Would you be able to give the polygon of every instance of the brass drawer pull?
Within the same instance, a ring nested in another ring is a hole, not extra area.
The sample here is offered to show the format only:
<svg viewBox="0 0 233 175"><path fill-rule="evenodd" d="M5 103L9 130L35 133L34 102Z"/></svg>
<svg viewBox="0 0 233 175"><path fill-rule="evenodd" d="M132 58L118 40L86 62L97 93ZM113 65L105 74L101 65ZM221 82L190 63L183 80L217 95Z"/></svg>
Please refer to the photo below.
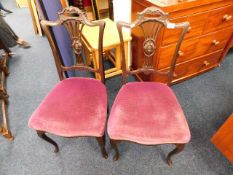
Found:
<svg viewBox="0 0 233 175"><path fill-rule="evenodd" d="M220 44L220 42L216 40L214 40L213 39L212 44L216 46Z"/></svg>
<svg viewBox="0 0 233 175"><path fill-rule="evenodd" d="M191 33L190 32L192 28L191 26L189 27L188 28L187 33Z"/></svg>
<svg viewBox="0 0 233 175"><path fill-rule="evenodd" d="M178 56L183 56L184 54L184 52L180 51L178 51Z"/></svg>
<svg viewBox="0 0 233 175"><path fill-rule="evenodd" d="M211 64L207 61L204 61L203 64L205 66L207 66Z"/></svg>
<svg viewBox="0 0 233 175"><path fill-rule="evenodd" d="M223 21L227 21L231 20L232 16L231 15L227 15L227 14L223 16Z"/></svg>

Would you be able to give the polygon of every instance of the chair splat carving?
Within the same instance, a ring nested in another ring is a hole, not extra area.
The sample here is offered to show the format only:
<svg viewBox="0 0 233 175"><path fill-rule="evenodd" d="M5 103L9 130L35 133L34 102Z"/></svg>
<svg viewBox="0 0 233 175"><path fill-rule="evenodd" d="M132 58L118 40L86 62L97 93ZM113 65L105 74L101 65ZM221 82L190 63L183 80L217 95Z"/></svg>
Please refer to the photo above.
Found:
<svg viewBox="0 0 233 175"><path fill-rule="evenodd" d="M79 9L75 7L70 6L58 13L59 17L57 21L50 21L42 20L42 26L44 30L48 37L49 38L50 34L47 26L53 27L61 25L63 25L66 29L69 35L71 43L70 42L70 47L71 47L74 53L76 60L76 61L75 65L69 66L61 66L61 72L78 69L78 70L82 70L89 71L101 74L101 80L104 81L103 66L102 49L103 51L102 45L103 41L100 38L103 38L103 32L105 25L104 21L92 22L88 21L84 12ZM85 25L91 27L99 26L99 47L100 52L99 57L102 59L99 59L99 67L95 68L88 66L82 55L83 51L83 47L82 38L83 37L82 32ZM56 58L57 62L61 62L58 60L60 59ZM61 65L60 63L58 64Z"/></svg>

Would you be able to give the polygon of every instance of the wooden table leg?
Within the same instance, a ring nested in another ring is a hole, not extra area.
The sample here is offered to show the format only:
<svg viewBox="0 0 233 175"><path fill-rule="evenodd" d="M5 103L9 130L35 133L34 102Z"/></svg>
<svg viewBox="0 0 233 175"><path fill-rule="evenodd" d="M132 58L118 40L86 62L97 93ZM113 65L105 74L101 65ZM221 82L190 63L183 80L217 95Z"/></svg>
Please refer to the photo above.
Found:
<svg viewBox="0 0 233 175"><path fill-rule="evenodd" d="M130 63L129 56L129 52L128 54L129 50L129 42L125 42L124 45L125 53L126 67L128 71L129 67L129 61Z"/></svg>
<svg viewBox="0 0 233 175"><path fill-rule="evenodd" d="M93 64L95 65L93 65L95 69L98 69L99 67L99 53L97 49L95 52L94 50L93 60ZM99 73L95 73L95 75L96 79L101 80L101 78Z"/></svg>

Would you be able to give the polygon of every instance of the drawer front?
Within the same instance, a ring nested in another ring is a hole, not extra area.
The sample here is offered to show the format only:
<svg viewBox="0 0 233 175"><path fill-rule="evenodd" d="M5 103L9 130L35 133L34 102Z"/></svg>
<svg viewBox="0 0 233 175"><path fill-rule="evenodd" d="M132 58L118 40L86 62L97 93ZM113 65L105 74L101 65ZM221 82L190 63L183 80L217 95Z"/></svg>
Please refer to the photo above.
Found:
<svg viewBox="0 0 233 175"><path fill-rule="evenodd" d="M230 47L232 47L233 49L233 32L232 35L230 43Z"/></svg>
<svg viewBox="0 0 233 175"><path fill-rule="evenodd" d="M221 8L220 8L211 12L210 13L208 19L208 20L205 26L204 33L206 33L218 30L229 26L233 25L233 5L225 7Z"/></svg>
<svg viewBox="0 0 233 175"><path fill-rule="evenodd" d="M199 36L202 34L205 23L208 17L208 13L200 13L202 14L198 14L191 16L185 17L172 20L170 21L176 23L188 21L190 24L189 30L188 31L185 36L185 39L187 39ZM167 45L178 41L179 37L181 34L181 29L166 29L164 32L162 45Z"/></svg>
<svg viewBox="0 0 233 175"><path fill-rule="evenodd" d="M185 79L194 75L202 72L206 70L210 69L214 67L218 64L222 54L222 50L220 50L213 53L203 57L200 57L196 59L183 63L176 65L175 72L174 70L173 82L175 82ZM168 81L167 76L161 75L156 75L152 77L153 82L154 81L156 81L160 82L165 83ZM168 69L164 69L165 73Z"/></svg>
<svg viewBox="0 0 233 175"><path fill-rule="evenodd" d="M232 33L232 28L228 28L228 29L209 34L210 35L203 36L199 38L194 39L186 40L182 43L179 53L179 58L178 56L177 63L179 63L184 62L199 56L205 55L224 48L229 40L230 37ZM169 45L169 46L161 48L158 66L159 70L170 66L173 54L175 50L176 45Z"/></svg>
<svg viewBox="0 0 233 175"><path fill-rule="evenodd" d="M183 77L188 77L199 73L209 69L217 65L219 62L222 52L222 50L215 52L206 56L193 60L192 60L188 62L177 65L174 74L174 80L175 80L179 79Z"/></svg>

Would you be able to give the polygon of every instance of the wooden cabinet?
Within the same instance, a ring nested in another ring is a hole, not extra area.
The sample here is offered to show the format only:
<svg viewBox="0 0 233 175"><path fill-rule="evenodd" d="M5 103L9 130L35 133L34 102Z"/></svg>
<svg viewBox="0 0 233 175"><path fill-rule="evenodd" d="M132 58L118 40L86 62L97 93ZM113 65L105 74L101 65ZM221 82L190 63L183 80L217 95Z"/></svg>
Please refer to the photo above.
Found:
<svg viewBox="0 0 233 175"><path fill-rule="evenodd" d="M212 143L216 146L229 161L233 164L233 130L233 113L227 120L219 129L214 135L211 139Z"/></svg>
<svg viewBox="0 0 233 175"><path fill-rule="evenodd" d="M190 25L189 29L182 44L179 52L179 56L177 60L176 69L174 76L173 83L181 81L207 71L219 65L221 60L224 58L227 50L232 44L230 39L233 35L233 0L198 0L186 1L174 0L170 1L160 0L132 0L132 20L135 20L137 16L137 12L141 11L147 7L152 6L158 7L169 14L170 21L175 22L180 22L189 21ZM154 66L161 70L165 70L169 68L173 54L175 50L176 43L179 37L181 31L177 29L173 30L167 29L160 33L160 38L157 42L157 54L154 55L158 60L154 62ZM133 67L136 68L141 66L140 58L142 58L142 53L138 48L137 44L141 45L142 41L137 33L133 32L134 39L132 45L135 52L132 53ZM165 77L152 76L148 79L152 80L158 80L162 82L167 82Z"/></svg>

